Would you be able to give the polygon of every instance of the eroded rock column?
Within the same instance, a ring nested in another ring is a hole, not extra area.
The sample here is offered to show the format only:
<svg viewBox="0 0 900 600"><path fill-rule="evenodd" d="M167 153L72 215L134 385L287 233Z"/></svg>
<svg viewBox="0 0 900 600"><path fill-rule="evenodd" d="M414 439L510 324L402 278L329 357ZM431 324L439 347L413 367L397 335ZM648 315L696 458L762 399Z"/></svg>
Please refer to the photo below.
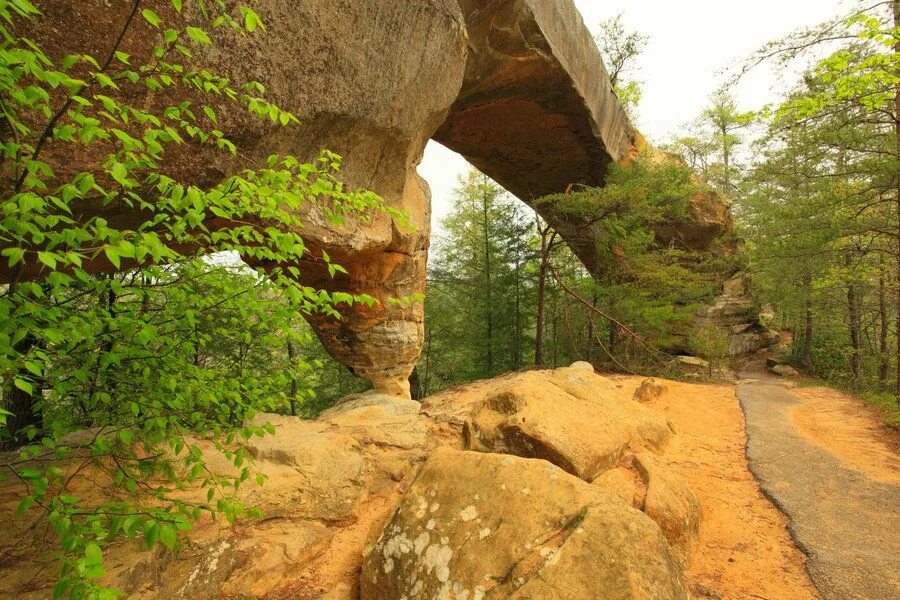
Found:
<svg viewBox="0 0 900 600"><path fill-rule="evenodd" d="M321 288L371 295L379 301L371 307L359 304L341 309L343 319L309 318L329 353L357 374L371 381L381 393L409 396L408 378L418 358L423 340L424 307L419 303L393 301L423 293L430 232L430 201L428 187L415 171L428 141L443 122L461 87L467 54L465 24L456 0L317 0L299 3L292 0L265 0L257 11L269 17L268 34L238 39L218 47L222 65L234 64L233 73L265 83L269 98L297 114L302 123L299 129L280 129L257 139L261 154L283 149L305 158L325 147L345 157L341 178L348 185L369 189L381 195L389 206L403 210L409 215L408 227L380 213L368 221L352 220L337 228L310 214L303 232L314 257L324 250L350 274L332 279L322 265L303 265L304 282Z"/></svg>

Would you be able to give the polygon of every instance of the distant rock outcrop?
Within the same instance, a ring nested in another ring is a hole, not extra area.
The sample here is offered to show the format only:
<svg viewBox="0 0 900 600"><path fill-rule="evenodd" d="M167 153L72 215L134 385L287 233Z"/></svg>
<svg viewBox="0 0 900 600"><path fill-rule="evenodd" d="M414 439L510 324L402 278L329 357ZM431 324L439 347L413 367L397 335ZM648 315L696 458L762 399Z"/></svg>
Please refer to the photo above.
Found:
<svg viewBox="0 0 900 600"><path fill-rule="evenodd" d="M745 273L738 273L725 281L721 295L716 298L712 304L701 307L697 312L696 327L712 327L720 329L728 339L730 357L748 356L758 351L778 344L781 336L761 323L759 310L750 294L750 276Z"/></svg>
<svg viewBox="0 0 900 600"><path fill-rule="evenodd" d="M257 415L256 422L273 424L277 435L245 441L245 447L255 459L252 469L267 478L262 488L249 481L238 489L238 498L264 510L264 519L197 523L173 551L142 552L140 540L107 548L105 581L135 600L242 598L300 598L322 600L426 598L597 598L687 600L682 570L689 560L702 515L696 496L667 464L663 452L673 432L664 416L633 400L608 379L578 367L513 374L448 390L419 403L379 394L353 395L313 421L278 415ZM0 489L11 509L0 512L0 549L7 553L0 569L0 586L22 600L38 600L49 596L45 558L34 559L29 519L11 519L20 493L9 480ZM213 473L235 473L234 467L205 440L195 440ZM99 489L90 468L71 483L91 482L80 494ZM203 502L205 494L187 489L184 498Z"/></svg>

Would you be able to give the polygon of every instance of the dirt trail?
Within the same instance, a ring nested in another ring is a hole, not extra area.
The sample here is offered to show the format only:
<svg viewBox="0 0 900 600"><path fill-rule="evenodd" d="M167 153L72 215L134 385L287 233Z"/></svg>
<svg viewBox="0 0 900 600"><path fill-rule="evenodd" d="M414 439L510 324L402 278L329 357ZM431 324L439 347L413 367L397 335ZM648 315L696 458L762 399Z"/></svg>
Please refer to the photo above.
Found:
<svg viewBox="0 0 900 600"><path fill-rule="evenodd" d="M900 596L900 487L897 483L898 458L890 436L881 430L868 413L847 397L822 389L788 389L775 380L753 372L754 379L738 384L737 393L746 417L747 455L751 469L766 492L788 516L792 535L808 556L807 568L823 598L839 600L894 600Z"/></svg>
<svg viewBox="0 0 900 600"><path fill-rule="evenodd" d="M694 598L701 600L804 600L819 597L805 570L805 557L793 542L787 528L787 519L762 493L758 483L748 469L744 451L745 441L744 420L733 386L666 382L669 391L647 405L666 414L678 431L666 453L667 461L689 482L700 498L704 515L697 551L687 574ZM629 394L641 384L642 378L624 377L616 380Z"/></svg>
<svg viewBox="0 0 900 600"><path fill-rule="evenodd" d="M825 449L836 457L846 467L862 471L870 478L895 485L900 485L900 433L886 428L877 412L858 399L836 390L824 387L797 387L791 392L805 402L790 411L791 422L806 440Z"/></svg>

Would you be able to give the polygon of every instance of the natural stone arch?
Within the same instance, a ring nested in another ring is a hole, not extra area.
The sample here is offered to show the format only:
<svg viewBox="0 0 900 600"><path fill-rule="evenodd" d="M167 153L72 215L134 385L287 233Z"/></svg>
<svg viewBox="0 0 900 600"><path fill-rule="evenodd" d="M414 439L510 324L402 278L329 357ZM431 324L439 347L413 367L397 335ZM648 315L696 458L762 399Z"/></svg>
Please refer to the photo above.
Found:
<svg viewBox="0 0 900 600"><path fill-rule="evenodd" d="M608 166L629 156L641 142L611 88L601 57L572 0L308 0L262 0L255 6L268 25L264 35L226 37L198 60L238 81L257 80L265 85L269 99L300 117L301 125L285 131L243 116L221 115L221 128L247 152L262 156L277 152L309 158L325 147L345 157L342 177L347 184L377 191L388 205L408 212L413 228L400 227L385 215L335 228L314 214L306 215L303 236L314 253L325 249L349 274L332 280L324 267L313 260L300 266L305 284L370 295L380 300L373 308L359 305L343 310L343 320L309 319L330 354L386 394L409 395L408 378L422 349L424 309L420 304L391 303L387 300L424 292L430 225L430 201L426 186L415 170L431 137L454 149L525 202L564 190L571 184L602 185ZM108 4L103 0L44 0L39 7L46 13L25 32L58 60L71 52L106 53L114 35L109 23L125 22L127 3ZM185 181L211 184L238 166L191 145L167 158L166 168ZM537 209L561 234L590 271L593 265L598 232L548 204ZM151 43L145 27L131 28L122 48L134 56L148 52ZM61 174L79 167L76 159L50 147L43 156ZM720 203L713 210L693 211L708 222L710 235L722 230L726 211ZM142 4L173 18L168 0L147 0ZM127 227L138 215L114 213L108 220ZM148 94L137 101L151 107L166 101ZM98 272L112 267L99 261L86 267ZM3 262L0 276L10 275Z"/></svg>

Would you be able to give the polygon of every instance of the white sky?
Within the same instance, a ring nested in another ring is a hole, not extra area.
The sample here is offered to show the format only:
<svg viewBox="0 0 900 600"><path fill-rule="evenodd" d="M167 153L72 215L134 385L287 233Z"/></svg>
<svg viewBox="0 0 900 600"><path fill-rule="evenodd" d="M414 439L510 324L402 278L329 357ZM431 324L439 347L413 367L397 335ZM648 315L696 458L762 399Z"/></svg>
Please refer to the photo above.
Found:
<svg viewBox="0 0 900 600"><path fill-rule="evenodd" d="M639 65L640 69L634 76L643 82L643 99L638 111L637 126L654 143L666 142L682 126L692 122L704 107L707 99L724 81L723 71L767 42L783 36L801 27L814 25L847 11L846 0L757 0L750 2L733 0L574 0L589 28L596 33L599 21L622 13L627 30L641 32L650 38ZM460 156L433 142L427 148L419 172L431 185L433 198L433 226L439 228L440 219L451 210L451 197L458 175L467 170L468 164ZM778 99L780 80L770 69L759 69L743 80L735 91L741 110L751 110Z"/></svg>

